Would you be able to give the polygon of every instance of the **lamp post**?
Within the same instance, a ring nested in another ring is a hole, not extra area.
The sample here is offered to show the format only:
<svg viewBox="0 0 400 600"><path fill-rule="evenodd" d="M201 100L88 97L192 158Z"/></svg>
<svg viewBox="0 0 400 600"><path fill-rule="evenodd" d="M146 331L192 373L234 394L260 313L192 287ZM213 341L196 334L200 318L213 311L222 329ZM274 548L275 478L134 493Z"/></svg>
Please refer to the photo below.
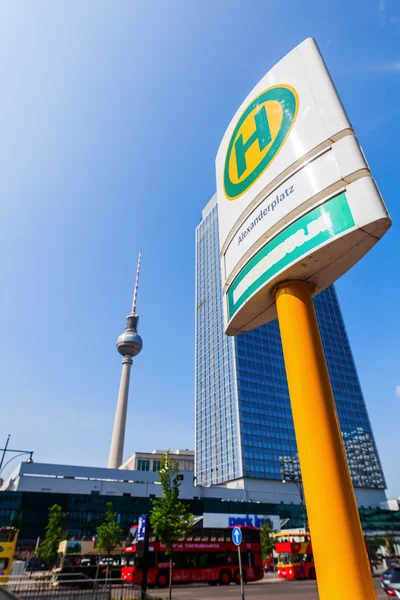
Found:
<svg viewBox="0 0 400 600"><path fill-rule="evenodd" d="M304 530L306 534L307 530L307 516L305 503L304 498L304 493L303 488L302 481L295 478L295 476L283 473L282 482L284 484L287 482L293 482L296 486L299 493L300 499L300 503L302 507L303 512L304 526Z"/></svg>
<svg viewBox="0 0 400 600"><path fill-rule="evenodd" d="M8 435L4 449L2 449L3 452L2 457L0 463L0 472L1 474L2 466L4 461L5 455L7 451L8 445L10 438L10 434L8 434Z"/></svg>
<svg viewBox="0 0 400 600"><path fill-rule="evenodd" d="M14 449L9 449L8 446L10 438L10 434L9 434L4 448L0 448L0 452L2 452L2 456L0 462L0 475L10 462L19 456L26 455L24 454L30 455L26 462L29 464L33 462L33 451L22 450ZM16 455L12 457L4 464L4 460L7 453L12 453Z"/></svg>

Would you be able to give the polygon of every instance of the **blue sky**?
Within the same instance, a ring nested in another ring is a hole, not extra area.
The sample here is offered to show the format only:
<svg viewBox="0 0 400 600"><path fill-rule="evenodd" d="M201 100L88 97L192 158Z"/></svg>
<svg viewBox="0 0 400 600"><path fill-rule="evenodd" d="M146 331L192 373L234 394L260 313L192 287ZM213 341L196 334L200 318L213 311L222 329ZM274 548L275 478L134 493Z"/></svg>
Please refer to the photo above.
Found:
<svg viewBox="0 0 400 600"><path fill-rule="evenodd" d="M144 349L133 365L125 453L156 448L193 448L194 398L194 232L204 206L215 190L214 158L224 130L240 103L263 74L305 37L316 37L393 219L393 228L375 249L337 283L337 289L391 495L400 495L398 456L400 401L395 386L400 386L398 244L400 213L398 197L400 117L400 5L389 0L318 3L314 0L192 2L185 0L56 2L43 0L26 4L20 1L2 3L0 25L0 132L1 265L0 326L0 369L1 395L0 442L12 433L12 447L34 449L36 461L103 466L107 461L120 374L120 358L115 348L116 337L122 332L131 301L138 249L143 250L138 306Z"/></svg>

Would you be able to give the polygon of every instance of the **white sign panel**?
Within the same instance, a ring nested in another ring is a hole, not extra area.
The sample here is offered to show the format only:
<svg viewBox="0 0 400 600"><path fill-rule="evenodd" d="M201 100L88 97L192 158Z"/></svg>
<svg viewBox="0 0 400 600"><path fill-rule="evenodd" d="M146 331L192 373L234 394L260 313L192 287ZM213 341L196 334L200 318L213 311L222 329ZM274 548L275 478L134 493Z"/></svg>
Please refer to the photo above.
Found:
<svg viewBox="0 0 400 600"><path fill-rule="evenodd" d="M391 222L380 194L370 176L369 168L315 42L308 38L284 58L264 76L241 105L225 133L216 158L217 194L225 312L227 335L234 335L250 330L276 317L273 292L277 284L291 277L309 281L317 293L332 283L362 257L390 227ZM364 213L360 214L359 207L364 205Z"/></svg>
<svg viewBox="0 0 400 600"><path fill-rule="evenodd" d="M340 178L333 152L328 152L301 170L266 197L250 214L239 227L227 248L225 254L225 268L227 276L231 274L236 265L258 239L268 232L290 211L294 210L315 194L336 182Z"/></svg>
<svg viewBox="0 0 400 600"><path fill-rule="evenodd" d="M236 222L242 219L243 212L261 195L265 196L269 189L286 171L300 161L343 131L352 129L314 40L307 39L284 58L265 75L243 102L228 127L221 143L216 159L217 189L221 248L222 248Z"/></svg>
<svg viewBox="0 0 400 600"><path fill-rule="evenodd" d="M279 515L259 515L251 513L245 514L233 514L211 513L204 513L203 518L203 527L208 528L215 527L225 528L239 526L246 526L250 527L261 528L263 524L266 520L270 520L273 530L278 531L280 530L280 519Z"/></svg>
<svg viewBox="0 0 400 600"><path fill-rule="evenodd" d="M265 237L270 237L277 229L276 224L286 224L288 214L291 220L298 214L307 207L306 202L312 200L312 205L316 204L319 194L326 196L329 192L341 189L349 182L360 176L369 174L369 169L361 150L356 139L353 135L347 135L297 171L269 194L258 204L241 224L227 246L224 255L226 277L228 281L233 271L252 247Z"/></svg>

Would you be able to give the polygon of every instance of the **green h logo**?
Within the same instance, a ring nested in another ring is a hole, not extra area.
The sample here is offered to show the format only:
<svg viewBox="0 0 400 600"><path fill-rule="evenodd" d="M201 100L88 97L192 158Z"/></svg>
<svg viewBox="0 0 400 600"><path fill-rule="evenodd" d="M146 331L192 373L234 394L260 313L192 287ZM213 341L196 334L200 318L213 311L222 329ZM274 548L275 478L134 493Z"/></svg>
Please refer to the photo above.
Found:
<svg viewBox="0 0 400 600"><path fill-rule="evenodd" d="M234 144L235 148L237 171L238 178L240 178L247 169L246 160L246 152L257 140L259 144L259 150L261 153L264 149L272 140L265 104L255 115L254 119L255 123L255 131L244 144L243 140L243 136L241 133Z"/></svg>
<svg viewBox="0 0 400 600"><path fill-rule="evenodd" d="M246 192L268 167L283 146L297 117L299 102L296 90L290 86L284 85L268 88L249 104L239 119L229 142L225 162L223 179L225 194L228 200L234 200Z"/></svg>

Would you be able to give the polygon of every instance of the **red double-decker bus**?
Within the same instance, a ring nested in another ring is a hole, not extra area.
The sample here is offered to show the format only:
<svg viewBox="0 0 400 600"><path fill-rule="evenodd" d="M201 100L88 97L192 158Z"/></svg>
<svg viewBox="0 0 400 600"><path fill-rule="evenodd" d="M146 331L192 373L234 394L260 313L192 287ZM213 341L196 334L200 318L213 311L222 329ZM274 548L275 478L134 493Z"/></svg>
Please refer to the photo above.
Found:
<svg viewBox="0 0 400 600"><path fill-rule="evenodd" d="M173 545L173 562L172 577L173 583L180 582L206 582L212 585L228 585L232 582L240 584L240 577L237 548L233 543L231 537L232 529L203 528L196 531L189 537ZM241 556L244 582L248 582L263 579L262 555L259 531L253 528L242 527L243 540L241 546ZM148 570L147 581L149 586L167 587L169 583L169 554L165 545L150 535L148 559ZM143 542L136 543L134 538L133 543L125 549L124 554L128 563L121 571L121 579L139 585L142 581L143 555Z"/></svg>
<svg viewBox="0 0 400 600"><path fill-rule="evenodd" d="M276 541L275 550L278 555L277 572L279 578L290 579L303 579L307 578L316 579L316 572L310 535L309 533L289 532L282 531L282 532L275 534ZM365 537L364 536L365 548L368 556L371 572L373 574L373 569Z"/></svg>
<svg viewBox="0 0 400 600"><path fill-rule="evenodd" d="M316 574L310 537L309 533L298 533L283 532L275 534L276 540L275 550L278 555L277 573L279 578L292 579L315 578Z"/></svg>

